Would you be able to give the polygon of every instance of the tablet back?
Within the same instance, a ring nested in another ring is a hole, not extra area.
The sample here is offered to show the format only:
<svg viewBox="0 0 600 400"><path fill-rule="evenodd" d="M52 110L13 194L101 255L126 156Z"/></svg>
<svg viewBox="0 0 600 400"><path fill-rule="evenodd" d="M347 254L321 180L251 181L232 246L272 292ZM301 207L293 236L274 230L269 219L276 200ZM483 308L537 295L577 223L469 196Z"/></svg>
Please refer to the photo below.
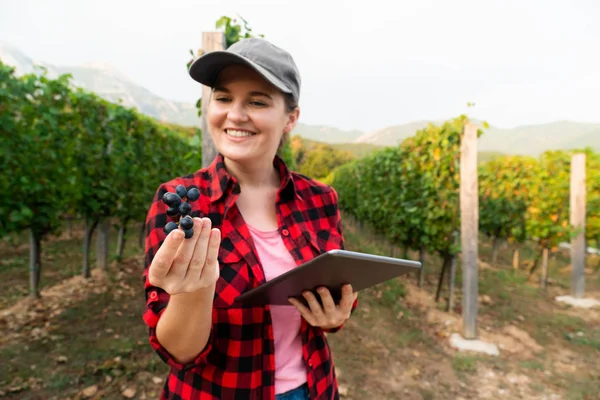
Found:
<svg viewBox="0 0 600 400"><path fill-rule="evenodd" d="M328 287L336 303L341 299L341 286L349 282L356 292L405 274L417 271L422 267L420 262L345 250L332 250L318 256L304 264L238 296L235 302L245 305L262 305L266 304L281 305L290 305L287 297L294 297L306 304L302 292L307 290L312 291L320 301L320 296L316 293L316 289L321 286Z"/></svg>

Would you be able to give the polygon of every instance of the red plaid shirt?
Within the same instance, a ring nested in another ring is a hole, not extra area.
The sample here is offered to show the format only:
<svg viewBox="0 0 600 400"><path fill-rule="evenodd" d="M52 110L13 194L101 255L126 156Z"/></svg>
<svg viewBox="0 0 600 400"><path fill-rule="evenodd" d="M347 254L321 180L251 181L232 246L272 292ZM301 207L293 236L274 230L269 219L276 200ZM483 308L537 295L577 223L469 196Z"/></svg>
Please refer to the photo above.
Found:
<svg viewBox="0 0 600 400"><path fill-rule="evenodd" d="M265 276L248 229L235 204L240 188L237 180L226 171L222 155L218 154L212 164L191 175L176 178L159 186L147 216L146 225L147 229L144 280L146 299L144 319L149 328L150 344L171 369L160 399L275 399L275 364L272 322L268 306L250 307L233 304L236 296L265 282ZM219 227L223 235L219 253L220 276L217 282L212 311L212 327L207 345L194 361L184 365L177 362L157 340L156 329L157 323L169 300L169 295L161 289L150 285L147 279L148 267L165 238L163 228L170 219L166 214L167 207L162 200L165 191L173 192L178 184L197 187L201 193L200 199L193 203L192 216L209 217L214 227ZM276 155L274 163L282 178L276 201L280 233L297 266L328 250L345 248L337 202L337 194L333 188L288 170L283 161ZM323 330L311 326L302 318L301 324L302 356L305 362L310 399L339 399L339 394L332 356ZM358 305L355 300L352 310Z"/></svg>

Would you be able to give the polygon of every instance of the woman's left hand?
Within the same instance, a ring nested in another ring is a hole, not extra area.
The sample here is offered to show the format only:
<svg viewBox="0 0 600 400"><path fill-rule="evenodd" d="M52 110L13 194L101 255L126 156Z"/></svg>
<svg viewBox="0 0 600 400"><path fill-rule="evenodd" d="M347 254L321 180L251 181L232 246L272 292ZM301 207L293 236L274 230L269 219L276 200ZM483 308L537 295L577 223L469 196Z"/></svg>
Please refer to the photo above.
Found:
<svg viewBox="0 0 600 400"><path fill-rule="evenodd" d="M352 286L349 284L342 286L342 297L338 305L335 304L331 295L328 289L324 287L317 289L322 301L323 306L320 305L316 297L309 291L302 293L310 308L307 307L297 300L293 298L288 299L290 303L296 307L304 318L310 325L324 329L331 329L339 327L350 317L352 306L357 297L358 293L353 293Z"/></svg>

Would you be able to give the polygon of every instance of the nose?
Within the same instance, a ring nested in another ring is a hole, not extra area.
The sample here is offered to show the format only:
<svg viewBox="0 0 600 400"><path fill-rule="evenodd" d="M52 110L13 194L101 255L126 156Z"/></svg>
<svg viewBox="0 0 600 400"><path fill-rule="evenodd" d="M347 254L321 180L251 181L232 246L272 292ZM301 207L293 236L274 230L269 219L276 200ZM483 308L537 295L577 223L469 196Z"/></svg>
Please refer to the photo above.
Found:
<svg viewBox="0 0 600 400"><path fill-rule="evenodd" d="M234 123L239 123L248 121L248 116L244 107L243 103L239 102L232 102L227 114L227 119Z"/></svg>

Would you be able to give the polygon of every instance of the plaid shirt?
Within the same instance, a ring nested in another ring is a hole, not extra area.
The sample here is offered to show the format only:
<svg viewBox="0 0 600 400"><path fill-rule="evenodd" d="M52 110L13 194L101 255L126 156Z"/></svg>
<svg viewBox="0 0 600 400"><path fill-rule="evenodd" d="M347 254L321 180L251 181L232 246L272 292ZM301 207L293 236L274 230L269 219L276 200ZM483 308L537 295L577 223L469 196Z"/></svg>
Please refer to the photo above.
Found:
<svg viewBox="0 0 600 400"><path fill-rule="evenodd" d="M146 245L144 279L146 306L143 318L149 328L150 345L171 368L160 399L275 399L275 365L273 332L269 306L251 307L233 304L236 296L265 282L265 276L249 231L235 204L240 188L237 180L226 171L222 155L218 153L211 165L191 175L176 178L159 186L148 213L146 223ZM167 206L161 201L166 190L173 192L178 184L197 187L201 193L200 199L193 203L192 216L207 217L211 219L213 226L221 229L222 240L219 252L220 276L216 284L212 313L212 327L207 345L194 361L184 365L177 362L157 340L156 329L157 323L169 300L169 295L161 289L150 285L147 279L148 267L165 238L163 228L170 219L166 214ZM276 201L280 233L297 266L328 250L344 248L340 217L337 205L337 194L333 188L288 170L282 159L276 156L274 162L282 178ZM303 317L301 322L302 356L307 367L307 381L311 399L338 399L339 395L334 366L324 330L310 326ZM337 332L340 327L326 332ZM352 310L358 305L355 300Z"/></svg>

